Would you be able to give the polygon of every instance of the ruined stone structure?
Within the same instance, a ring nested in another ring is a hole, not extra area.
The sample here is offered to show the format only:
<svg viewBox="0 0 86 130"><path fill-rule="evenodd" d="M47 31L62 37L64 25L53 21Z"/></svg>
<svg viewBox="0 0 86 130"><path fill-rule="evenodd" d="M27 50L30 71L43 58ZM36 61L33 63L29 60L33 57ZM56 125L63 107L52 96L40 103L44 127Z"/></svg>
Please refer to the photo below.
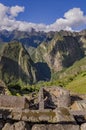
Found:
<svg viewBox="0 0 86 130"><path fill-rule="evenodd" d="M41 88L39 92L38 98L39 104L39 110L44 110L44 97L43 88Z"/></svg>
<svg viewBox="0 0 86 130"><path fill-rule="evenodd" d="M70 94L69 91L66 90L60 87L52 86L54 87L47 87L43 88L43 87L40 89L37 97L30 98L11 96L5 95L1 95L0 98L0 130L41 130L53 130L51 129L58 130L70 130L86 130L86 123L85 125L86 119L86 101L82 99L82 100L80 99L79 101L73 100L73 102L71 102L72 99ZM78 107L75 106L76 102L78 102ZM79 106L79 110L73 108L78 108ZM32 109L31 107L32 105ZM84 127L85 129L83 129Z"/></svg>
<svg viewBox="0 0 86 130"><path fill-rule="evenodd" d="M65 88L53 86L54 87L47 87L43 89L49 94L47 95L51 95L48 97L47 98L51 100L56 107L67 107L71 105L70 91L69 93L69 91L64 89Z"/></svg>
<svg viewBox="0 0 86 130"><path fill-rule="evenodd" d="M86 100L82 100L80 101L76 101L71 105L71 109L76 110L74 111L81 110L83 111L85 109L86 111Z"/></svg>
<svg viewBox="0 0 86 130"><path fill-rule="evenodd" d="M29 104L26 98L22 97L12 96L5 95L1 95L0 98L0 108L17 108L24 109L29 108Z"/></svg>

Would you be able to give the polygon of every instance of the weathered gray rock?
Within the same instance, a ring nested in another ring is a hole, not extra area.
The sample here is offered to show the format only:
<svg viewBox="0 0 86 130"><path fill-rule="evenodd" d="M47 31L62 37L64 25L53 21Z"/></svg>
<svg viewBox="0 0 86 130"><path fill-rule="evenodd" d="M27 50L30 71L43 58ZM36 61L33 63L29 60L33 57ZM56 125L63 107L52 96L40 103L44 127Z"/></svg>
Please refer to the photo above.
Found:
<svg viewBox="0 0 86 130"><path fill-rule="evenodd" d="M28 124L22 121L19 122L14 124L15 129L13 130L30 130L30 128Z"/></svg>
<svg viewBox="0 0 86 130"><path fill-rule="evenodd" d="M69 125L67 124L68 125L64 124L66 125L62 124L53 125L55 124L48 125L44 124L36 124L38 125L34 125L32 128L32 130L80 130L78 125L75 125L71 124Z"/></svg>
<svg viewBox="0 0 86 130"><path fill-rule="evenodd" d="M47 125L43 124L35 124L37 125L33 125L32 130L47 130Z"/></svg>
<svg viewBox="0 0 86 130"><path fill-rule="evenodd" d="M2 130L30 130L30 128L28 124L22 121L12 124L8 123L6 123Z"/></svg>
<svg viewBox="0 0 86 130"><path fill-rule="evenodd" d="M13 110L11 114L12 115L12 119L16 120L20 120L32 122L36 122L40 123L42 121L46 121L50 123L50 122L53 123L57 123L58 121L56 112L51 110L45 110L41 111L37 110L31 110L25 109L27 110L20 110L16 111L18 110Z"/></svg>
<svg viewBox="0 0 86 130"><path fill-rule="evenodd" d="M11 126L11 124L10 123L6 123L2 129L3 130L10 130Z"/></svg>
<svg viewBox="0 0 86 130"><path fill-rule="evenodd" d="M24 108L28 108L29 106L27 99L23 97L11 96L5 95L1 95L0 98L0 107L4 107L8 108L6 107L11 108L19 108L23 109Z"/></svg>
<svg viewBox="0 0 86 130"><path fill-rule="evenodd" d="M39 108L40 110L44 110L44 97L43 88L41 88L39 92L39 98L38 96L39 104Z"/></svg>
<svg viewBox="0 0 86 130"><path fill-rule="evenodd" d="M45 100L45 104L47 102L46 106L47 104L53 106L54 106L54 105L58 107L69 107L71 104L70 92L67 90L59 86L57 87L58 86L55 86L51 87L45 87L44 90L46 91L46 95L44 92L44 97L47 97L47 100Z"/></svg>
<svg viewBox="0 0 86 130"><path fill-rule="evenodd" d="M58 129L58 125L56 125L56 127L57 129L54 128L53 130L80 130L78 125L77 125L70 124L69 126L68 124L65 125L65 124L60 126L61 127L60 129ZM61 129L62 128L62 129Z"/></svg>
<svg viewBox="0 0 86 130"><path fill-rule="evenodd" d="M86 123L85 123L81 125L81 130L86 130Z"/></svg>
<svg viewBox="0 0 86 130"><path fill-rule="evenodd" d="M4 108L0 109L0 118L2 119L9 120L7 119L21 121L26 121L34 123L35 123L39 122L37 123L43 122L54 123L65 122L69 123L67 122L72 122L72 123L76 122L73 116L73 114L72 116L67 108L61 108L53 110L47 109L42 110L44 111L37 110L21 109L9 109L11 110L7 109L2 109Z"/></svg>

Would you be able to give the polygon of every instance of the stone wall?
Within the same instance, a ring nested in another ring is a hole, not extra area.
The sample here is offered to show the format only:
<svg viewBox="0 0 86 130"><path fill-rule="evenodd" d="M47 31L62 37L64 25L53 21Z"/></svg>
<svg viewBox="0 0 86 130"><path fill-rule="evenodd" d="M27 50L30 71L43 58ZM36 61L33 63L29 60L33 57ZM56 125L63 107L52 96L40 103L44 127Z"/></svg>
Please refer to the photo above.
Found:
<svg viewBox="0 0 86 130"><path fill-rule="evenodd" d="M41 88L39 91L38 99L39 105L39 110L44 110L44 88Z"/></svg>
<svg viewBox="0 0 86 130"><path fill-rule="evenodd" d="M86 123L83 124L79 126L80 125L74 124L43 124L45 123L41 124L43 123L39 124L31 124L27 122L20 121L18 122L12 122L14 123L8 122L4 123L0 122L0 127L1 125L0 130L86 130Z"/></svg>
<svg viewBox="0 0 86 130"><path fill-rule="evenodd" d="M0 95L0 109L2 106L2 108L6 107L4 108L21 108L21 109L25 108L29 108L29 105L27 99L23 97L12 96L4 95Z"/></svg>
<svg viewBox="0 0 86 130"><path fill-rule="evenodd" d="M47 89L47 87L43 89L49 93L47 98L51 99L54 105L56 105L58 107L67 107L71 105L71 99L69 91L64 89L64 88L57 86L59 87L54 86L52 87L48 87ZM49 97L49 95L50 95L50 96Z"/></svg>
<svg viewBox="0 0 86 130"><path fill-rule="evenodd" d="M42 110L51 108L52 109L56 109L58 107L67 107L71 105L71 100L70 96L69 91L66 90L60 87L58 87L52 86L54 87L50 87L46 88L48 87L43 88L43 86L39 91L37 99L38 98L37 104L36 102L37 105L37 108L33 108L35 109L38 109ZM0 97L0 107L6 107L15 108L13 107L18 108L18 107L21 108L30 108L30 103L31 103L29 99L29 101L25 100L27 99L22 97L11 96L5 95L6 96L2 95ZM33 103L34 107L36 107L34 103L34 100ZM38 105L40 107L38 108Z"/></svg>
<svg viewBox="0 0 86 130"><path fill-rule="evenodd" d="M69 106L71 105L71 100L70 96L69 91L66 90L60 87L56 87L55 86L51 87L41 88L38 94L38 100L37 104L39 104L39 108L37 110L29 109L30 101L30 99L27 100L26 98L22 97L11 96L3 95L0 96L0 130L86 130L86 114L81 113L78 111L74 113L73 111L69 110ZM13 109L10 109L11 108Z"/></svg>

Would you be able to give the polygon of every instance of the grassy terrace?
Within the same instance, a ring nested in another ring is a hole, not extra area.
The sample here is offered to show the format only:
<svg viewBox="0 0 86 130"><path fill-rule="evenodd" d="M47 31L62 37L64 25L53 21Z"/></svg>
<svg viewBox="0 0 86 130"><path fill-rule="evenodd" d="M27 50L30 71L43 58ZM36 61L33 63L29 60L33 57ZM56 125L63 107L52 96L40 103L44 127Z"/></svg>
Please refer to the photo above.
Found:
<svg viewBox="0 0 86 130"><path fill-rule="evenodd" d="M66 85L66 88L74 92L82 94L86 94L86 74L82 73L84 74L79 75L71 82Z"/></svg>

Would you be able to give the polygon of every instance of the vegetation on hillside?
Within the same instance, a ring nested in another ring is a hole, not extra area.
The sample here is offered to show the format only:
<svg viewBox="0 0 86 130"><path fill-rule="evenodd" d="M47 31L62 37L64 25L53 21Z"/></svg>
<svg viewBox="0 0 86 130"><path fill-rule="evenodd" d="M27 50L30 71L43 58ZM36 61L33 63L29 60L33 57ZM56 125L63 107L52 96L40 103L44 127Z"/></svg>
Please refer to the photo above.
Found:
<svg viewBox="0 0 86 130"><path fill-rule="evenodd" d="M76 93L85 94L86 92L86 57L84 58L79 61L78 61L69 68L59 72L60 73L54 73L52 76L52 77L51 81L45 81L47 82L41 81L37 83L32 85L28 85L28 84L26 85L24 84L20 81L15 84L16 83L12 83L8 85L8 87L10 90L12 94L17 95L27 94L34 91L38 92L41 87L44 86L53 86L51 87L56 86L57 86L61 85L59 86L64 87L72 92Z"/></svg>
<svg viewBox="0 0 86 130"><path fill-rule="evenodd" d="M0 58L0 78L7 84L8 88L12 94L17 95L21 95L26 93L26 94L30 92L37 91L43 86L57 86L59 85L68 89L69 89L74 92L79 93L86 93L86 80L85 82L86 76L86 32L83 34L82 32L78 33L73 33L65 31L44 33L40 32L39 33L33 32L29 33L31 34L24 33L26 32L21 32L21 36L18 32L14 31L16 32L11 32L14 34L13 37L18 38L19 34L19 38L27 41L29 37L30 42L34 41L34 43L38 44L42 44L37 47L37 49L31 47L28 49L19 43L17 42L13 42L5 45L5 46L2 50L2 44L0 44L0 52L2 52ZM39 35L38 39L37 40L37 35ZM9 34L9 31L8 33L5 34Z"/></svg>
<svg viewBox="0 0 86 130"><path fill-rule="evenodd" d="M1 79L7 84L11 83L12 82L16 83L17 82L20 80L25 83L31 84L35 82L36 82L36 70L34 66L34 64L30 57L30 56L26 50L23 45L17 42L12 42L14 43L5 44L0 59L1 57L0 66L0 79Z"/></svg>

